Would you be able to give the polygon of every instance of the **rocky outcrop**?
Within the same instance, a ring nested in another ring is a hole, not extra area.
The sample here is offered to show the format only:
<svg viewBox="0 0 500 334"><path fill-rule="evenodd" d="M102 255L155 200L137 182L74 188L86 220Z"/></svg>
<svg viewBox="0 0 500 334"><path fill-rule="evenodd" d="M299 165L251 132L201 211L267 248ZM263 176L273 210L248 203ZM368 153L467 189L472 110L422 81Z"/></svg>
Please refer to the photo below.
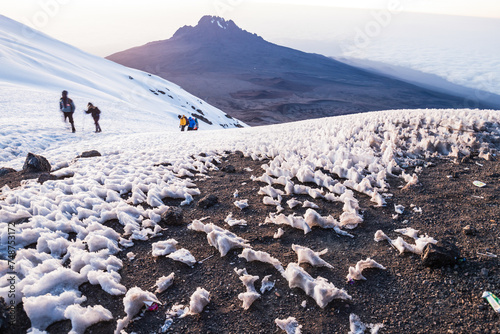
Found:
<svg viewBox="0 0 500 334"><path fill-rule="evenodd" d="M50 172L52 168L50 164L46 158L42 156L31 153L28 153L25 162L23 166L23 172Z"/></svg>

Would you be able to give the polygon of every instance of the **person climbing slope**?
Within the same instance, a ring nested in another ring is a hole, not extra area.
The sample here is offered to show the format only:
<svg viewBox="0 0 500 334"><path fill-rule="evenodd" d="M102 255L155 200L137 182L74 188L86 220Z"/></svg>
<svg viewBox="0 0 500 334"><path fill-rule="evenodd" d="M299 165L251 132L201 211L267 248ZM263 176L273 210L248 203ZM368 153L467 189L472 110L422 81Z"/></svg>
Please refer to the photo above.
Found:
<svg viewBox="0 0 500 334"><path fill-rule="evenodd" d="M186 130L190 131L194 130L194 129L196 125L195 121L193 117L189 117L188 120L188 129Z"/></svg>
<svg viewBox="0 0 500 334"><path fill-rule="evenodd" d="M64 117L64 121L65 123L68 118L71 125L73 134L76 130L74 125L73 114L75 110L75 106L72 100L73 99L68 98L68 93L65 89L63 92L62 90L62 96L59 101L60 111L63 112Z"/></svg>
<svg viewBox="0 0 500 334"><path fill-rule="evenodd" d="M184 130L186 126L187 124L188 126L188 121L185 115L178 115L178 117L180 120L180 125L181 131L185 131Z"/></svg>
<svg viewBox="0 0 500 334"><path fill-rule="evenodd" d="M99 120L101 111L95 106L90 102L89 102L87 106L88 109L85 111L87 114L91 114L95 124L96 128L96 133L101 132L102 132L101 128L99 124Z"/></svg>

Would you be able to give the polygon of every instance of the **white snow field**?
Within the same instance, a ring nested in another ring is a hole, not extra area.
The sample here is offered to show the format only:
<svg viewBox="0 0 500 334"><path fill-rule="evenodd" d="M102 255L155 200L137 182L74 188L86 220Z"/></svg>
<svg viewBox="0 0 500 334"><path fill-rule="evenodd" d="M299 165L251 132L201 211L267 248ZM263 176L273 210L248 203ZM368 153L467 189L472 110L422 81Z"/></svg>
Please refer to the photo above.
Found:
<svg viewBox="0 0 500 334"><path fill-rule="evenodd" d="M167 207L162 200L166 198L181 198L185 206L201 193L195 183L217 166L213 162L228 152L240 151L256 160L270 158L255 174L253 180L268 183L266 187L255 186L257 192L281 202L281 190L275 189L273 184L282 184L287 195L300 194L344 203L342 215L322 217L310 207L305 216L271 216L270 221L276 224L287 224L304 230L304 239L311 228L331 229L333 233L352 237L345 231L364 223L354 191L368 195L376 205L384 205L383 194L391 191L385 179L394 172L409 183L415 183L419 176L401 173L400 166L419 165L419 158L436 155L458 156L477 149L485 160L497 155L500 148L500 112L488 110L400 110L376 112L255 128L223 129L216 123L205 131L179 132L176 114L200 106L212 120L228 119L223 113L191 96L174 85L154 77L147 87L127 76L146 79L147 74L116 66L97 58L84 64L78 63L81 52L68 46L53 51L61 57L56 60L40 50L56 46L48 36L26 44L16 41L17 50L8 49L16 23L1 18L1 66L18 70L1 74L0 105L0 165L21 169L27 151L46 156L53 168L52 174L67 178L39 183L35 180L24 181L20 187L13 189L6 186L0 189L0 295L10 304L22 303L32 325L32 332L41 333L52 323L70 318L74 333L81 333L93 323L110 319L110 312L100 305L84 308L79 305L88 298L77 289L82 283L98 284L110 295L122 296L127 316L118 323L117 332L144 306L143 301L163 302L152 292L122 285L120 271L123 263L116 255L127 250L137 240L148 240L162 231L158 224ZM291 287L299 286L323 308L334 298L350 299L344 291L321 277L313 278L294 262L282 265L288 269L282 274ZM57 103L61 89L68 89L78 108L90 100L103 110L102 133L93 134L89 116L76 115L77 132L73 134L61 123ZM233 243L237 236L219 227L197 223L213 236L213 246L222 249ZM126 231L121 235L102 223L116 218ZM152 94L148 88L170 88L175 99ZM82 151L99 150L102 156L89 159L75 159ZM66 65L71 68L72 80L64 79L67 75L63 58L71 59ZM120 94L134 89L137 102ZM15 58L12 53L25 48L26 58ZM94 65L105 64L99 80ZM202 300L209 302L209 292L193 286L204 293ZM272 259L274 254L260 254L263 260ZM82 73L87 73L92 79L84 82ZM119 195L132 193L127 200ZM185 233L199 233L187 228Z"/></svg>
<svg viewBox="0 0 500 334"><path fill-rule="evenodd" d="M0 162L9 161L20 155L25 156L27 148L33 151L50 148L52 142L64 140L71 145L83 140L92 140L94 125L91 116L83 113L89 101L98 106L102 112L100 122L105 136L134 133L148 131L152 132L178 129L179 121L177 117L180 113L189 116L193 114L206 119L212 124L200 120L200 130L229 128L246 125L240 121L227 117L225 113L188 93L178 86L154 75L128 68L102 58L88 54L74 47L56 40L8 18L0 14L0 103L1 107L0 130L2 137L0 144ZM59 100L62 90L67 90L75 103L76 109L74 116L76 129L76 135L69 135L63 131L62 114L59 110Z"/></svg>

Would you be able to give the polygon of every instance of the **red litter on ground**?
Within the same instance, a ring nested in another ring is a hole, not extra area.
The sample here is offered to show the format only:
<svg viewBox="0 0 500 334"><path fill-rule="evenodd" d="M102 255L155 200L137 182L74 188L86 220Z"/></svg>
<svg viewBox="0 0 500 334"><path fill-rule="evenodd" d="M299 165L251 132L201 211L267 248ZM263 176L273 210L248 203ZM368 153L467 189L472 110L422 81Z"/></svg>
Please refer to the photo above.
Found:
<svg viewBox="0 0 500 334"><path fill-rule="evenodd" d="M159 307L157 303L149 301L145 301L144 304L146 305L147 309L147 311L154 311L158 310L158 306Z"/></svg>

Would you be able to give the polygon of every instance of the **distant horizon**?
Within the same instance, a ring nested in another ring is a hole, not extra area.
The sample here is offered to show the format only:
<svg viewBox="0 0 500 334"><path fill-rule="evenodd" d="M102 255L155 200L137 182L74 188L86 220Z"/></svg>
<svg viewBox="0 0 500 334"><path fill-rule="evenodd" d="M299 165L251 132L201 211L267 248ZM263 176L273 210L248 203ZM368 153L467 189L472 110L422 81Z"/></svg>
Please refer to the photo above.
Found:
<svg viewBox="0 0 500 334"><path fill-rule="evenodd" d="M389 0L376 6L369 0L344 1L340 0L326 1L283 0L263 1L259 0L235 1L218 0L214 1L190 1L181 4L170 1L161 1L149 0L142 2L140 7L133 1L108 0L104 3L96 0L88 0L84 2L77 0L64 1L60 0L40 1L31 0L3 6L1 14L90 53L103 57L134 47L155 41L169 39L180 27L196 25L200 18L206 15L220 16L227 20L232 20L242 28L257 34L274 43L282 43L294 39L294 44L285 46L293 47L306 52L316 52L314 42L327 39L334 35L350 35L358 28L370 23L373 17L380 17L382 24L393 24L392 16L403 16L407 14L431 14L442 15L500 19L500 4L490 0L484 0L471 4L465 0L456 1L446 0L437 4L428 1L396 0ZM335 54L323 54L327 57Z"/></svg>

